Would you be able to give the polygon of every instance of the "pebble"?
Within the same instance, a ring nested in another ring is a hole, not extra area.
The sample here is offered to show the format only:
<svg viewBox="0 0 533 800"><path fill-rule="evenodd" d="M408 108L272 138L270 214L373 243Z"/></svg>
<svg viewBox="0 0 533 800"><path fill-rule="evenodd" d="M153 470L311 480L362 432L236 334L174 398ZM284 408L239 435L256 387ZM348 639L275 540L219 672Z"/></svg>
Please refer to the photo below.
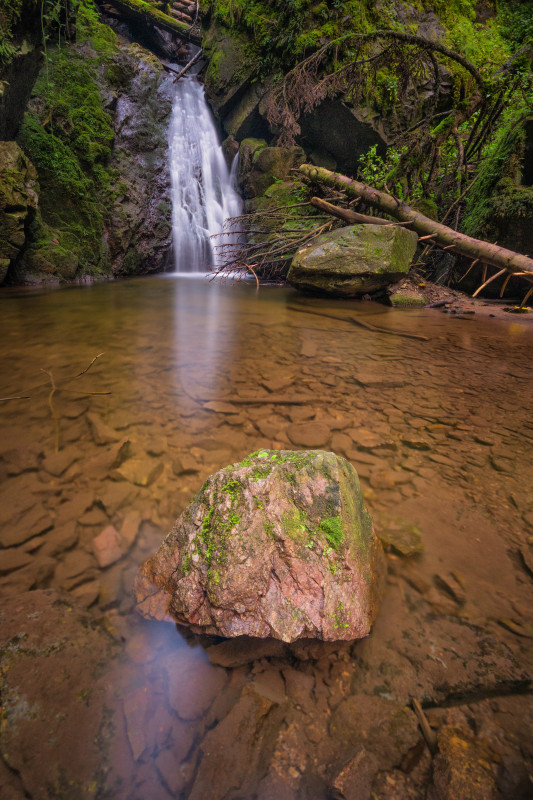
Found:
<svg viewBox="0 0 533 800"><path fill-rule="evenodd" d="M294 423L288 426L286 432L292 444L299 447L314 448L319 448L326 445L330 437L330 431L328 427L318 422L307 422L305 423Z"/></svg>
<svg viewBox="0 0 533 800"><path fill-rule="evenodd" d="M94 553L100 568L104 568L114 563L122 557L123 551L121 547L121 539L120 535L113 525L109 525L97 536L93 540L92 544Z"/></svg>
<svg viewBox="0 0 533 800"><path fill-rule="evenodd" d="M121 437L111 428L104 422L100 416L94 413L87 413L86 418L92 436L95 443L100 446L117 442Z"/></svg>

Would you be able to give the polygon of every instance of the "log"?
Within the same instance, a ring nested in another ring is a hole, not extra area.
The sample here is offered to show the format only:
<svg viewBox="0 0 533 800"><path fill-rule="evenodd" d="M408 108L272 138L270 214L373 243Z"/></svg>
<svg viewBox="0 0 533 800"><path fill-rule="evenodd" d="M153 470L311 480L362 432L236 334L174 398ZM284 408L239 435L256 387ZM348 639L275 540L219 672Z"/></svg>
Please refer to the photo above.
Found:
<svg viewBox="0 0 533 800"><path fill-rule="evenodd" d="M310 180L345 192L348 196L360 198L366 203L402 222L410 222L413 230L421 236L431 236L436 244L441 247L455 246L454 252L473 259L478 259L484 263L505 270L510 273L532 273L524 277L533 281L533 259L506 248L467 236L429 218L409 206L405 203L384 192L343 175L309 164L304 164L299 167L299 172Z"/></svg>
<svg viewBox="0 0 533 800"><path fill-rule="evenodd" d="M390 224L387 220L373 216L360 214L351 210L338 207L318 197L313 197L310 202L316 208L340 219L350 224L371 224L386 225Z"/></svg>
<svg viewBox="0 0 533 800"><path fill-rule="evenodd" d="M191 17L185 13L178 11L174 9L170 9L170 16L174 19L181 21L189 25L193 25L193 21Z"/></svg>
<svg viewBox="0 0 533 800"><path fill-rule="evenodd" d="M190 29L190 25L162 12L149 3L139 0L107 0L107 4L116 8L121 18L132 20L147 25L153 25L163 30L170 32L183 40L200 46L201 42L200 37L195 31Z"/></svg>
<svg viewBox="0 0 533 800"><path fill-rule="evenodd" d="M203 55L202 49L200 49L184 67L180 71L176 72L176 76L175 81L179 80L182 77L189 71L192 66L198 62Z"/></svg>

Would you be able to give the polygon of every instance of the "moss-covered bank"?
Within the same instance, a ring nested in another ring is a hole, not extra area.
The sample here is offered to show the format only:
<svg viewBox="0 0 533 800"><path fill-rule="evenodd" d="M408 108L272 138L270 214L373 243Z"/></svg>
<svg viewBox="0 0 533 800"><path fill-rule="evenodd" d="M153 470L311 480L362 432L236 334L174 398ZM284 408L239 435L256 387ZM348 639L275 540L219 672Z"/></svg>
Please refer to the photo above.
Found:
<svg viewBox="0 0 533 800"><path fill-rule="evenodd" d="M17 141L37 170L39 183L39 211L30 228L26 248L10 266L7 281L32 282L46 280L67 280L87 276L130 274L164 269L170 257L171 241L169 182L166 160L166 130L171 109L169 86L159 61L138 46L119 39L113 30L101 22L92 0L81 0L77 13L75 41L48 47L43 64L18 132Z"/></svg>

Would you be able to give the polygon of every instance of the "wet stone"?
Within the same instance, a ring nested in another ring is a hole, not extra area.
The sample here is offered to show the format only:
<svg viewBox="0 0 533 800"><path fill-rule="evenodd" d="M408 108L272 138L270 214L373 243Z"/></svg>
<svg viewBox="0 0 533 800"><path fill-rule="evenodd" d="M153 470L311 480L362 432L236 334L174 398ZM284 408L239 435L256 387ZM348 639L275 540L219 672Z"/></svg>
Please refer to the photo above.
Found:
<svg viewBox="0 0 533 800"><path fill-rule="evenodd" d="M287 434L290 440L294 445L309 448L323 447L329 441L330 435L330 431L328 427L318 422L309 422L300 424L294 423L287 428Z"/></svg>
<svg viewBox="0 0 533 800"><path fill-rule="evenodd" d="M121 546L121 536L113 525L109 525L97 536L93 540L92 545L94 554L100 568L105 568L112 564L121 558L123 554Z"/></svg>
<svg viewBox="0 0 533 800"><path fill-rule="evenodd" d="M97 414L92 412L86 414L86 419L95 444L101 446L117 442L121 438L118 433L105 423L103 419Z"/></svg>
<svg viewBox="0 0 533 800"><path fill-rule="evenodd" d="M149 487L159 478L163 471L164 467L163 463L155 461L150 458L131 458L120 467L110 473L110 477L115 480L125 480L138 486L145 487Z"/></svg>
<svg viewBox="0 0 533 800"><path fill-rule="evenodd" d="M428 797L433 800L498 800L501 796L498 790L495 778L496 769L495 756L485 744L477 740L470 732L451 726L443 726L438 735L438 752L433 762L433 786L429 788Z"/></svg>
<svg viewBox="0 0 533 800"><path fill-rule="evenodd" d="M168 695L170 705L182 720L193 720L203 716L221 690L226 680L226 675L224 671L196 658L192 661L188 660L184 663L178 654L176 657L166 657L165 664L168 674Z"/></svg>
<svg viewBox="0 0 533 800"><path fill-rule="evenodd" d="M46 456L42 463L42 467L49 473L54 476L59 477L80 458L79 447L72 446L56 453L52 453Z"/></svg>
<svg viewBox="0 0 533 800"><path fill-rule="evenodd" d="M415 525L411 525L403 520L396 520L387 523L381 528L377 528L377 534L386 550L392 551L398 555L407 557L419 554L423 551L424 547L420 531Z"/></svg>
<svg viewBox="0 0 533 800"><path fill-rule="evenodd" d="M10 549L0 551L0 575L4 575L19 569L29 564L32 560L32 556L28 553L22 550Z"/></svg>
<svg viewBox="0 0 533 800"><path fill-rule="evenodd" d="M44 533L53 527L54 521L50 514L39 506L32 508L20 518L18 522L12 525L5 525L0 531L0 544L3 547L13 547L24 543L34 537Z"/></svg>
<svg viewBox="0 0 533 800"><path fill-rule="evenodd" d="M17 774L25 790L24 795L39 798L64 796L64 787L68 786L72 796L82 797L97 773L102 775L101 790L115 797L112 774L103 770L102 746L106 749L119 735L119 731L110 732L105 709L108 702L106 680L101 674L101 663L113 659L114 649L110 637L86 615L67 603L53 590L42 590L7 598L3 601L0 613L0 679L4 720L2 732L2 755L12 774ZM17 795L5 794L6 800Z"/></svg>
<svg viewBox="0 0 533 800"><path fill-rule="evenodd" d="M264 450L251 454L247 458L210 476L153 557L142 565L134 587L140 614L162 620L170 616L196 633L233 637L245 635L261 638L273 637L287 642L306 637L330 641L351 640L365 636L373 623L382 595L384 564L382 550L365 507L357 474L349 463L332 453Z"/></svg>

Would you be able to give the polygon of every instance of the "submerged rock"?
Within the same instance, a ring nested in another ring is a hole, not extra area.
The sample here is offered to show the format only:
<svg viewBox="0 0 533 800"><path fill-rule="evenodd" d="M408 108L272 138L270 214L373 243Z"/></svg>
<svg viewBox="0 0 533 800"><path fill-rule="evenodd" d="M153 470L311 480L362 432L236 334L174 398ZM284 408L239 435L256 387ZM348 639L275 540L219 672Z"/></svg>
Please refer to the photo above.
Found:
<svg viewBox="0 0 533 800"><path fill-rule="evenodd" d="M305 637L331 641L356 639L367 635L378 610L383 588L384 556L365 507L357 473L348 462L334 454L316 450L307 452L262 450L212 475L179 519L155 555L142 565L135 587L140 614L158 619L172 619L189 626L193 632L233 637L239 636L270 637L289 642Z"/></svg>
<svg viewBox="0 0 533 800"><path fill-rule="evenodd" d="M288 281L297 288L343 295L356 295L375 291L397 281L404 274L408 272L416 249L417 235L401 227L360 224L337 229L314 239L311 245L298 251L294 257L288 275Z"/></svg>

